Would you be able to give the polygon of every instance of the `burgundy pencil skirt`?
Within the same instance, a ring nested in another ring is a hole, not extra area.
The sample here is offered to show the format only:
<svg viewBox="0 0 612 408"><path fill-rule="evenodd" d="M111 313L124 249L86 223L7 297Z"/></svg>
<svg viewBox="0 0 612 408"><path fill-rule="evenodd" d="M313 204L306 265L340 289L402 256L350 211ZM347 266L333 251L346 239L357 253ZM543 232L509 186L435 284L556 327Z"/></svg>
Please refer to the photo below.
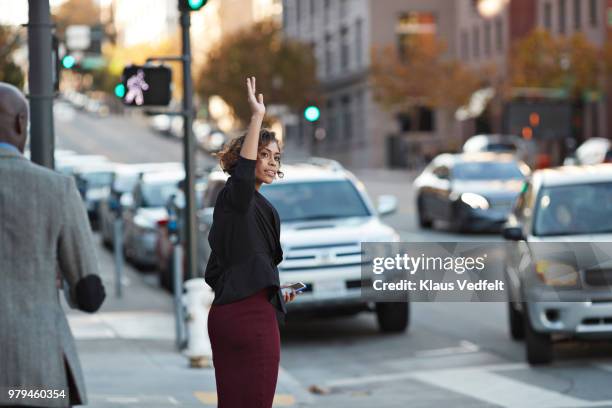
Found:
<svg viewBox="0 0 612 408"><path fill-rule="evenodd" d="M268 408L272 407L277 381L280 357L280 338L275 309L268 299L268 289L266 288L249 297L233 303L211 306L208 318L208 331L212 349L218 400L218 408Z"/></svg>

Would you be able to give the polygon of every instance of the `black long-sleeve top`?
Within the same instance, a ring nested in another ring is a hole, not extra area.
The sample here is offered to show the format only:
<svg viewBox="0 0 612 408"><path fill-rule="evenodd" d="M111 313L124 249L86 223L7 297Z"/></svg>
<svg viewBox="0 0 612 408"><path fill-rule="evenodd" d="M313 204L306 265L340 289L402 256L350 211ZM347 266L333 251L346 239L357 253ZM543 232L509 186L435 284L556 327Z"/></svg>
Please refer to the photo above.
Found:
<svg viewBox="0 0 612 408"><path fill-rule="evenodd" d="M280 221L276 208L255 189L255 169L256 161L240 157L224 187L218 194L213 215L213 221L208 238L212 251L205 272L205 280L213 289L215 293L213 305L230 303L246 298L265 288L269 288L269 299L276 309L278 322L282 323L286 314L286 309L280 286L277 265L284 259L280 243Z"/></svg>

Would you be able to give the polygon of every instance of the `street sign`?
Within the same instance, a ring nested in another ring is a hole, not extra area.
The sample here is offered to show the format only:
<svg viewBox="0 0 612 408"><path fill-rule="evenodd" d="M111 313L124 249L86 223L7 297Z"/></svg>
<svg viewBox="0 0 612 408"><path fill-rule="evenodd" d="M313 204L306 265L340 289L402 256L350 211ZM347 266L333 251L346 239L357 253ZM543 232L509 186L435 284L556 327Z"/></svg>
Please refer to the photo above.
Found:
<svg viewBox="0 0 612 408"><path fill-rule="evenodd" d="M77 50L86 50L90 46L91 40L91 34L90 27L85 25L71 25L66 28L66 45L68 49L72 51Z"/></svg>
<svg viewBox="0 0 612 408"><path fill-rule="evenodd" d="M132 106L164 106L168 105L171 99L171 93L172 73L169 67L163 66L140 66L132 65L125 68L122 75L123 92L117 93L116 91L117 96L123 93L122 100L125 105Z"/></svg>

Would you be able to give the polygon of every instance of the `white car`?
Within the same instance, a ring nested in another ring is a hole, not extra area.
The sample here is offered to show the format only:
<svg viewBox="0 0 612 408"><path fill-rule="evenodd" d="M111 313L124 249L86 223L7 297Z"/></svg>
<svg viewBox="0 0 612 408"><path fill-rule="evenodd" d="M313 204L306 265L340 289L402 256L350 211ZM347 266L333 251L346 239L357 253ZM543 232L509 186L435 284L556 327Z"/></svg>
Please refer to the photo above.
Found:
<svg viewBox="0 0 612 408"><path fill-rule="evenodd" d="M510 333L515 340L525 339L527 360L531 364L545 364L551 362L553 357L553 337L598 338L612 339L612 217L612 164L601 164L590 166L568 166L535 172L503 230L504 237L514 244L508 245L505 263L505 271L510 297L508 306Z"/></svg>
<svg viewBox="0 0 612 408"><path fill-rule="evenodd" d="M281 243L285 257L279 266L281 283L303 282L308 286L295 300L287 305L290 315L301 312L325 316L352 314L363 311L376 311L380 330L388 333L404 331L409 324L409 304L396 302L374 304L364 300L361 295L362 242L399 242L399 235L395 230L381 222L379 216L395 212L398 201L392 196L380 196L377 208L373 205L362 183L351 173L334 161L322 159L312 159L308 162L282 166L285 176L270 185L262 185L260 192L276 207L281 219ZM205 241L212 218L212 209L205 209L200 218L200 239ZM208 182L208 188L218 190L218 185L223 182L222 177L213 172L211 176L219 182ZM201 258L205 265L208 254Z"/></svg>

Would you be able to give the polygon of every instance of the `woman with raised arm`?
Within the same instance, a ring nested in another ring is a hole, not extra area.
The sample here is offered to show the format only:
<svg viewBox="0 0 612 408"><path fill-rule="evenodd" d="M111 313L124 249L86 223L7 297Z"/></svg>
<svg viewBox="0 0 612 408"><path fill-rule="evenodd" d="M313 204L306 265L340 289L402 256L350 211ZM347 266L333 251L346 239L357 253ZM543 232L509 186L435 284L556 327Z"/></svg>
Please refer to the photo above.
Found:
<svg viewBox="0 0 612 408"><path fill-rule="evenodd" d="M277 176L282 177L280 170L280 145L273 132L260 128L266 112L262 94L256 95L256 82L253 76L247 79L247 92L252 115L247 134L231 141L218 155L222 169L231 175L217 197L211 230L208 239L212 250L205 273L206 282L214 289L215 296L208 318L208 330L212 348L219 408L271 407L276 387L280 357L280 340L278 323L282 322L286 313L285 304L295 298L296 292L281 290L277 266L283 257L280 241L280 220L276 209L258 192L262 183L271 184Z"/></svg>

